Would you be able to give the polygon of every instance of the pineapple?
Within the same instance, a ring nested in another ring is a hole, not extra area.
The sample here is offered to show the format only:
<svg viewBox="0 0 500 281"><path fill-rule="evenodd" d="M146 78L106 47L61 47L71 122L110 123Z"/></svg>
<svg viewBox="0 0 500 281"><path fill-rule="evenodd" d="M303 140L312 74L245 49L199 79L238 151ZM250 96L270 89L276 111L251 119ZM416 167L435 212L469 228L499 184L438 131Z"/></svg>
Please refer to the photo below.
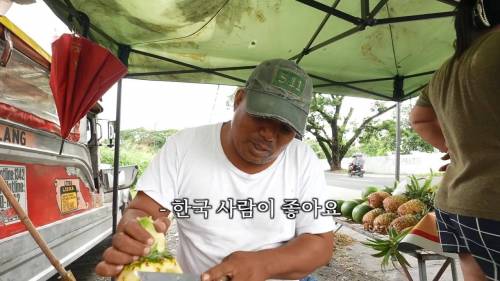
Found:
<svg viewBox="0 0 500 281"><path fill-rule="evenodd" d="M117 281L140 281L137 272L162 272L179 273L183 273L176 261L174 257L166 258L162 257L156 260L151 260L151 258L143 257L142 258L128 265L123 269L118 278Z"/></svg>
<svg viewBox="0 0 500 281"><path fill-rule="evenodd" d="M376 217L373 223L373 229L374 231L382 234L386 234L389 225L393 220L397 218L397 214L393 213L385 213Z"/></svg>
<svg viewBox="0 0 500 281"><path fill-rule="evenodd" d="M412 227L416 225L419 221L418 217L415 215L405 215L397 218L390 223L389 228L389 229L393 229L398 233L409 227Z"/></svg>
<svg viewBox="0 0 500 281"><path fill-rule="evenodd" d="M373 227L373 222L377 216L378 216L384 213L384 211L382 208L378 208L370 211L365 214L362 219L362 223L364 227L365 230L367 230L371 231Z"/></svg>
<svg viewBox="0 0 500 281"><path fill-rule="evenodd" d="M421 201L417 199L413 199L403 204L398 208L397 213L401 216L412 214L414 215L423 213L426 209L427 208L426 204Z"/></svg>
<svg viewBox="0 0 500 281"><path fill-rule="evenodd" d="M433 176L432 169L430 175L421 185L423 178L418 178L413 175L409 177L410 181L406 186L406 191L404 194L410 199L417 199L424 203L429 209L433 209L434 196L437 189L437 185L432 185Z"/></svg>
<svg viewBox="0 0 500 281"><path fill-rule="evenodd" d="M395 196L390 196L384 199L383 202L383 206L386 212L389 212L396 213L399 206L408 201L408 199L406 196L402 195L393 195Z"/></svg>
<svg viewBox="0 0 500 281"><path fill-rule="evenodd" d="M136 273L140 271L151 272L159 272L182 273L182 271L175 258L170 254L166 248L166 240L163 233L159 233L155 230L153 221L151 217L145 217L141 218L138 218L139 223L143 228L149 232L154 239L154 242L148 255L128 265L126 265L118 277L116 281L141 281Z"/></svg>
<svg viewBox="0 0 500 281"><path fill-rule="evenodd" d="M373 193L368 196L368 200L370 207L374 208L378 208L382 207L382 203L384 199L390 196L390 194L386 192L382 191L378 191Z"/></svg>

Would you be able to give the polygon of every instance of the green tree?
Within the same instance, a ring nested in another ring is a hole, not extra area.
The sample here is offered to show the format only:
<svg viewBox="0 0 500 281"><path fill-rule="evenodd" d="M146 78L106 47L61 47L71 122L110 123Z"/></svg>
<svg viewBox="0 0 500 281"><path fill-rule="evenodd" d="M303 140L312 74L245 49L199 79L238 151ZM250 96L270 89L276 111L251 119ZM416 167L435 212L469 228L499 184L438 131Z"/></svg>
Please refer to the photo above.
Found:
<svg viewBox="0 0 500 281"><path fill-rule="evenodd" d="M381 122L374 122L366 126L364 132L360 135L359 140L359 148L360 152L370 156L378 156L388 154L386 153L395 150L395 137L396 133L394 120L385 120Z"/></svg>
<svg viewBox="0 0 500 281"><path fill-rule="evenodd" d="M135 144L135 145L148 147L150 149L154 152L158 151L164 144L166 140L170 135L175 134L177 130L172 129L157 131L148 130L143 128L137 128L139 129L124 130L119 133L123 143L128 144Z"/></svg>
<svg viewBox="0 0 500 281"><path fill-rule="evenodd" d="M147 167L154 155L150 150L146 150L141 147L135 147L128 145L121 145L120 150L120 166L138 165L138 176L142 175L142 174ZM102 163L113 165L114 157L114 147L101 146L99 150Z"/></svg>
<svg viewBox="0 0 500 281"><path fill-rule="evenodd" d="M306 139L304 142L309 145L320 159L326 159L326 157L318 142L314 139Z"/></svg>
<svg viewBox="0 0 500 281"><path fill-rule="evenodd" d="M435 150L433 146L426 142L410 127L406 128L402 131L402 138L401 151L403 154L407 154L413 151L427 152L430 153L434 151Z"/></svg>
<svg viewBox="0 0 500 281"><path fill-rule="evenodd" d="M348 123L351 119L354 109L351 108L346 116L341 116L342 103L344 99L344 96L331 95L329 94L315 93L311 106L311 112L309 116L306 129L315 137L329 164L331 170L336 170L341 169L341 161L346 155L349 149L362 133L366 126L370 124L376 118L395 107L395 105L388 107L377 101L371 111L371 115L363 119L362 123L357 126L348 127L352 123Z"/></svg>
<svg viewBox="0 0 500 281"><path fill-rule="evenodd" d="M120 131L120 166L137 165L139 169L138 174L139 177L147 167L152 158L164 144L168 137L177 132L177 130L171 130L154 131L141 128L136 129L126 130ZM107 147L104 143L100 148L100 157L101 163L112 164L114 163L114 148Z"/></svg>
<svg viewBox="0 0 500 281"><path fill-rule="evenodd" d="M404 154L408 154L412 151L429 152L429 153L434 151L434 148L430 144L426 142L415 132L411 126L410 119L409 120L410 113L412 109L412 104L408 103L402 107L401 112L402 119L401 117L401 125L402 129L401 138L401 152ZM394 116L394 120L396 120L396 116Z"/></svg>
<svg viewBox="0 0 500 281"><path fill-rule="evenodd" d="M380 156L396 150L396 120L383 120L385 121L374 122L366 127L359 139L359 150L364 153L370 156ZM422 140L421 138L411 127L409 119L409 112L411 108L408 106L402 107L401 132L401 154L408 154L412 151L433 152L434 148L429 144Z"/></svg>

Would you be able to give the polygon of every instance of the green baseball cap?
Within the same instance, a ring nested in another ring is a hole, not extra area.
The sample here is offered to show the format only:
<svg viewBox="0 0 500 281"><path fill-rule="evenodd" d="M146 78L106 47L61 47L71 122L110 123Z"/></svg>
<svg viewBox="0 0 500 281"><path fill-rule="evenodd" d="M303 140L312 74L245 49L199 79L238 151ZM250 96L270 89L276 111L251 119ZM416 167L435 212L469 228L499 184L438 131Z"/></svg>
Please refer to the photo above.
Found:
<svg viewBox="0 0 500 281"><path fill-rule="evenodd" d="M312 97L312 80L297 64L292 61L284 59L271 59L263 62L256 67L250 76L246 83L246 110L249 114L261 117L272 118L285 123L292 128L302 137L304 133Z"/></svg>

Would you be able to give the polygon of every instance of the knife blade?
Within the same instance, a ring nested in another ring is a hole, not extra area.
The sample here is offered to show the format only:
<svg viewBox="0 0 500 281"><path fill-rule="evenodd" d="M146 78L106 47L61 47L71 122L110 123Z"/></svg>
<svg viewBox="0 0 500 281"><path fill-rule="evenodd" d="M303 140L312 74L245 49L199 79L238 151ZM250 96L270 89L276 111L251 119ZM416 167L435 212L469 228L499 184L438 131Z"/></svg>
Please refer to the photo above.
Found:
<svg viewBox="0 0 500 281"><path fill-rule="evenodd" d="M192 274L188 274L184 273L182 274L176 273L172 273L150 272L138 272L139 277L141 281L199 281L200 277Z"/></svg>

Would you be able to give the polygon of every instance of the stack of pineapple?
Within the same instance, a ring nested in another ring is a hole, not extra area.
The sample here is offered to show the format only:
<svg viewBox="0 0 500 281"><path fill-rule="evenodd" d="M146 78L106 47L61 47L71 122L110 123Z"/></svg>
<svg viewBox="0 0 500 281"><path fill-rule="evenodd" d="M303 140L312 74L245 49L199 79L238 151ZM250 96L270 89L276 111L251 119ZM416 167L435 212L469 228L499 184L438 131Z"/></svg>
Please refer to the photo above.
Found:
<svg viewBox="0 0 500 281"><path fill-rule="evenodd" d="M406 187L406 193L399 195L390 195L391 189L386 188L385 191L378 191L370 194L367 198L369 206L375 209L366 213L363 217L362 222L365 230L373 231L386 235L389 229L393 229L398 233L417 224L421 217L432 209L433 195L436 187L431 185L432 181L432 174L421 186L418 178L414 176L410 176L410 182Z"/></svg>
<svg viewBox="0 0 500 281"><path fill-rule="evenodd" d="M407 184L404 192L398 192L396 188L399 182L395 182L392 188L387 187L380 191L376 191L371 188L366 188L362 195L366 196L367 202L362 204L367 204L373 209L364 214L362 218L362 223L365 230L376 232L388 235L383 238L369 239L364 244L374 249L376 252L373 256L382 258L381 265L384 267L388 266L390 260L397 260L400 264L409 265L405 258L398 250L398 246L401 241L426 213L432 210L434 193L438 186L432 186L432 170L431 176L421 183L420 179L414 176L410 176L410 182Z"/></svg>

